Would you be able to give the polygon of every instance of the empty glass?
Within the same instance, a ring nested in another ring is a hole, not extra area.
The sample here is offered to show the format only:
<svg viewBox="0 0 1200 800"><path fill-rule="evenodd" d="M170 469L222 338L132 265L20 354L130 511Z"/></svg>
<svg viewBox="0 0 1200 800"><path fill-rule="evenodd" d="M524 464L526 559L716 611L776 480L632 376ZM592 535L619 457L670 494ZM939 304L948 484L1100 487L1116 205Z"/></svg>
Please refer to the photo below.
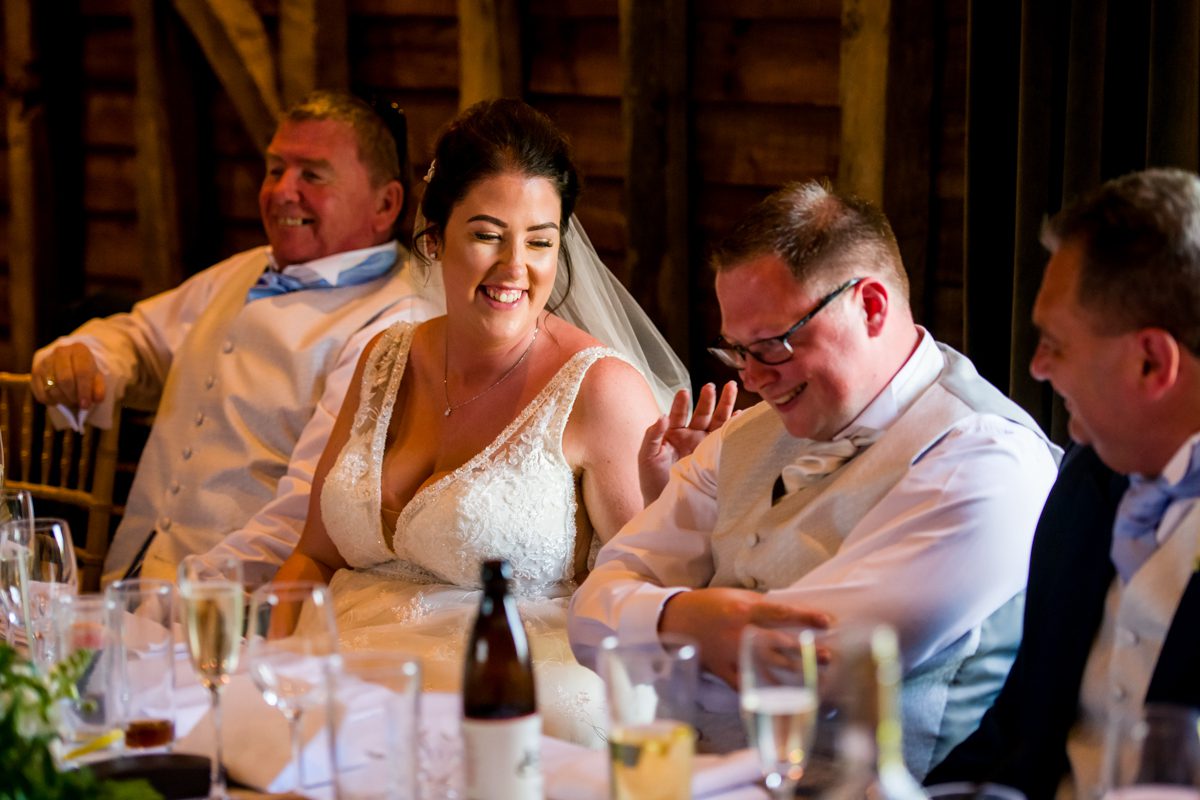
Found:
<svg viewBox="0 0 1200 800"><path fill-rule="evenodd" d="M1120 716L1113 720L1108 733L1105 769L1111 796L1127 799L1145 797L1200 798L1200 733L1197 709L1168 704L1147 703L1140 715Z"/></svg>
<svg viewBox="0 0 1200 800"><path fill-rule="evenodd" d="M17 561L12 552L7 560L4 551L0 549L0 613L4 615L5 642L14 645L16 632L23 630L23 618L21 613ZM14 490L0 489L0 523L16 520L29 521L33 516L32 494L25 490ZM4 468L0 462L0 471ZM4 484L0 478L0 487Z"/></svg>
<svg viewBox="0 0 1200 800"><path fill-rule="evenodd" d="M32 497L29 491L17 489L1 489L0 494L0 523L16 520L27 520L32 519L34 515Z"/></svg>
<svg viewBox="0 0 1200 800"><path fill-rule="evenodd" d="M78 580L75 557L69 526L65 520L50 518L35 518L31 520L12 520L0 525L0 547L6 541L28 551L28 555L11 561L17 552L7 548L5 561L16 574L19 592L18 603L31 654L35 663L44 669L55 661L52 611L55 598L67 594L78 594Z"/></svg>
<svg viewBox="0 0 1200 800"><path fill-rule="evenodd" d="M343 654L328 661L335 750L335 773L338 800L417 800L417 770L418 704L421 681L420 663L402 652L356 652Z"/></svg>
<svg viewBox="0 0 1200 800"><path fill-rule="evenodd" d="M279 582L263 585L251 595L247 634L247 663L252 678L268 703L276 707L288 721L291 734L293 761L297 770L297 789L306 788L304 761L302 757L302 716L307 709L326 702L326 662L337 653L337 640L331 596L327 587L311 582Z"/></svg>

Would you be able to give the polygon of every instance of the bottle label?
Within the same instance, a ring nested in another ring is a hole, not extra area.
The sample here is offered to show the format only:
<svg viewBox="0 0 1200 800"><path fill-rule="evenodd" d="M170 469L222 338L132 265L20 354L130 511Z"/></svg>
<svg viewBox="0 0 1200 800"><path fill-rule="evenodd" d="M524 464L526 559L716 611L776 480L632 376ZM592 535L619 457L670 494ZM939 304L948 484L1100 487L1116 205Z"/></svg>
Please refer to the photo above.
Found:
<svg viewBox="0 0 1200 800"><path fill-rule="evenodd" d="M543 787L540 759L541 720L538 713L513 719L497 720L463 719L462 723L467 800L543 800Z"/></svg>

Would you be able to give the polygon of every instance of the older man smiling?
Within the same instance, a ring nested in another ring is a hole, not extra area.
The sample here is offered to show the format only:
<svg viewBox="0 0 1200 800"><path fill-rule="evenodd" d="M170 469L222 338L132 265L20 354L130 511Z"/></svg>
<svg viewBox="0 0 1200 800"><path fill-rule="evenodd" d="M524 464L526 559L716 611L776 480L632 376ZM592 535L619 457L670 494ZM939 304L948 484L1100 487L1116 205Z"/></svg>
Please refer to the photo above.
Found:
<svg viewBox="0 0 1200 800"><path fill-rule="evenodd" d="M138 303L130 313L93 321L34 355L35 392L44 403L90 412L100 425L113 397L157 411L155 423L139 464L126 509L105 565L105 581L136 572L144 557L143 575L174 578L176 564L186 555L207 551L238 531L228 546L248 564L247 576L253 583L269 578L296 545L306 512L312 474L362 349L372 336L399 319L419 321L439 314L444 301L440 288L413 279L405 250L393 239L393 229L404 208L408 172L407 146L368 105L347 95L318 91L287 110L266 153L266 172L259 195L261 217L269 244L236 255L196 275L177 288Z"/></svg>
<svg viewBox="0 0 1200 800"><path fill-rule="evenodd" d="M1001 686L1019 639L1021 601L1033 529L1055 472L1058 453L1026 414L976 373L970 362L915 325L909 308L907 279L890 225L876 208L813 183L786 187L756 208L739 224L714 259L724 338L710 351L740 372L743 385L763 398L674 465L661 495L606 545L571 606L571 638L580 660L589 659L604 635L650 640L662 633L684 633L698 639L707 676L701 718L715 750L734 745L738 727L731 688L737 686L736 647L747 623L885 621L899 630L905 669L906 757L914 774L922 775L973 727Z"/></svg>

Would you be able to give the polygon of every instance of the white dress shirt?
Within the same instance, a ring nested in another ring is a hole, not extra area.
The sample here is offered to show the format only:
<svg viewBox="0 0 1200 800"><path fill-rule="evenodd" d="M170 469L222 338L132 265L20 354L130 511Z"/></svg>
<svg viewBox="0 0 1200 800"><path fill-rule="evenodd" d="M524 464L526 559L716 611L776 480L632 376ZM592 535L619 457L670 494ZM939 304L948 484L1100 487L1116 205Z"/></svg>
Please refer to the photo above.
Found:
<svg viewBox="0 0 1200 800"><path fill-rule="evenodd" d="M1056 474L1056 463L1045 441L1028 428L993 414L972 414L955 425L913 463L904 476L846 535L838 552L790 586L765 592L767 597L831 614L837 623L888 622L898 629L906 671L960 639L1025 587L1032 534L1043 503ZM573 598L569 634L581 661L589 658L605 635L634 640L655 639L663 604L677 592L708 586L715 567L709 534L717 517L716 499L725 428L706 438L691 456L678 461L661 496L626 525L600 552L595 569ZM893 380L840 436L867 428L885 431L938 377L945 362L932 337L922 329L919 346Z"/></svg>

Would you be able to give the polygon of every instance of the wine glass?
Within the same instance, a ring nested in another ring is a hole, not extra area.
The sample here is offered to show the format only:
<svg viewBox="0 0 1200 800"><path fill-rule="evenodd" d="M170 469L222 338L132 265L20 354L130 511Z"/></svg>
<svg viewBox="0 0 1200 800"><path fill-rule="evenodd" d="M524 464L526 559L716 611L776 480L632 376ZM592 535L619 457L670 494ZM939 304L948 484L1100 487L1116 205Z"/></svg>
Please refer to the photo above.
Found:
<svg viewBox="0 0 1200 800"><path fill-rule="evenodd" d="M814 632L810 629L785 627L762 627L747 624L742 633L739 660L741 686L740 705L751 746L758 755L766 786L775 800L793 797L797 783L803 775L814 736L817 712L817 658Z"/></svg>
<svg viewBox="0 0 1200 800"><path fill-rule="evenodd" d="M280 710L290 726L293 762L297 771L297 791L306 788L301 736L301 721L304 710L326 702L326 662L337 653L337 638L331 598L328 588L316 583L299 581L268 583L254 592L250 601L250 615L247 633L247 659L251 677L267 702Z"/></svg>
<svg viewBox="0 0 1200 800"><path fill-rule="evenodd" d="M27 520L33 518L33 506L31 493L26 490L0 488L0 523L15 520Z"/></svg>
<svg viewBox="0 0 1200 800"><path fill-rule="evenodd" d="M219 559L215 562L206 561L198 556L188 556L179 565L179 592L184 612L189 654L194 668L205 688L209 690L214 728L214 755L210 765L209 800L224 800L228 797L222 767L222 731L220 701L221 693L237 666L240 640L244 617L244 594L242 584L242 564L236 559Z"/></svg>
<svg viewBox="0 0 1200 800"><path fill-rule="evenodd" d="M78 593L78 575L70 529L66 520L51 518L34 518L27 520L12 520L0 525L0 543L7 543L27 551L27 555L15 557L11 566L15 569L18 586L17 601L27 638L28 647L34 662L46 670L54 661L53 612L55 597ZM12 599L11 589L7 594Z"/></svg>
<svg viewBox="0 0 1200 800"><path fill-rule="evenodd" d="M17 558L15 549L8 552L0 552L0 610L5 614L5 642L11 646L14 642L14 633L22 625L22 615L20 606ZM33 516L32 494L25 490L6 490L0 487L0 523L16 520L30 520ZM13 544L14 549L21 546ZM0 463L0 471L4 465Z"/></svg>

